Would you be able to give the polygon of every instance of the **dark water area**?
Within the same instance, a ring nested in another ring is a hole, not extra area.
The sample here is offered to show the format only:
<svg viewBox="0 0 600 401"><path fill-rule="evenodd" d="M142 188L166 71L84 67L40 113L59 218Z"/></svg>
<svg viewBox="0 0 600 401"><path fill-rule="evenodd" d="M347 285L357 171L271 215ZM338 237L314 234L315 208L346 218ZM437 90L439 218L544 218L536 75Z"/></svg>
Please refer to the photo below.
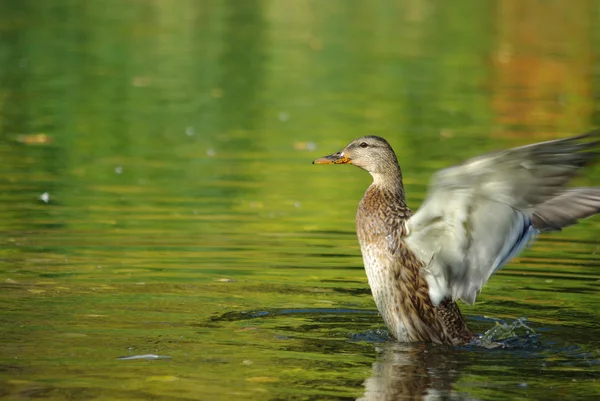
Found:
<svg viewBox="0 0 600 401"><path fill-rule="evenodd" d="M8 400L234 400L571 399L600 397L600 255L600 217L592 218L558 233L544 235L491 279L474 306L460 305L472 328L483 334L497 324L527 317L526 326L504 348L452 347L392 342L370 294L355 233L354 213L371 177L350 166L313 166L312 159L336 151L354 138L368 134L385 136L395 149L402 167L410 207L419 208L433 172L484 152L577 134L600 125L600 10L598 1L365 1L202 1L180 0L142 1L4 0L0 6L0 396ZM577 180L579 185L600 185L600 168L593 167Z"/></svg>

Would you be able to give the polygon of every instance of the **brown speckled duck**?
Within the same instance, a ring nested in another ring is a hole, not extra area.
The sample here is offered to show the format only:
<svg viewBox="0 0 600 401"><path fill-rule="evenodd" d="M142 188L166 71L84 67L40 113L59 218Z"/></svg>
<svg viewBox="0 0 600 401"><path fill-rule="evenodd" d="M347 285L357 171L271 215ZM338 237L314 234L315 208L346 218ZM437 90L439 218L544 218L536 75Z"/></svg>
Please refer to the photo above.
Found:
<svg viewBox="0 0 600 401"><path fill-rule="evenodd" d="M401 342L422 341L456 345L468 343L475 336L467 326L456 303L459 299L468 304L473 304L477 294L493 273L518 253L540 231L560 230L600 211L600 187L570 188L565 187L580 169L597 156L596 150L600 147L599 132L595 131L580 136L540 143L476 157L456 166L439 171L431 182L428 195L420 209L414 214L406 205L402 174L393 149L385 139L377 136L367 136L356 139L339 152L314 160L313 164L352 164L369 172L374 179L359 204L356 219L357 233L369 284L379 312L393 335Z"/></svg>

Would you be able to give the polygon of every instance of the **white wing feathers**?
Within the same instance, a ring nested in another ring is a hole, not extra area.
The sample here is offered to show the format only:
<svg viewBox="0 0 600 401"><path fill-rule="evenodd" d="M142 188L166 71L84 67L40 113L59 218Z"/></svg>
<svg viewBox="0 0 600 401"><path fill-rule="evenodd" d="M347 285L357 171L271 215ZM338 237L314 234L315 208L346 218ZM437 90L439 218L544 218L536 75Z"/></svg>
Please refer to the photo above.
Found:
<svg viewBox="0 0 600 401"><path fill-rule="evenodd" d="M541 143L473 158L462 164L437 172L431 183L428 196L422 206L406 223L407 233L403 240L427 265L423 273L429 285L430 296L435 306L445 298L460 299L469 304L473 304L477 293L493 273L521 250L539 230L558 229L600 211L600 188L584 188L567 190L563 187L571 180L577 171L597 155L593 150L599 146L597 131L576 137Z"/></svg>

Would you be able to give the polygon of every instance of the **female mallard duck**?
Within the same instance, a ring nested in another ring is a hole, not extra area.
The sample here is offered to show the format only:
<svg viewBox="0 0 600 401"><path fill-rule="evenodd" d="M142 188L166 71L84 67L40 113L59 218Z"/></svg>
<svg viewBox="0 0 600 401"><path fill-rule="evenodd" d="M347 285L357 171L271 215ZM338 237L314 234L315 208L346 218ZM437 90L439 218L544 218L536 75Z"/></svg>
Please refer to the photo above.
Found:
<svg viewBox="0 0 600 401"><path fill-rule="evenodd" d="M600 146L598 131L575 137L541 143L477 157L437 173L431 183L428 196L415 214L406 205L402 174L393 149L385 139L375 136L367 136L354 140L341 151L315 160L314 164L353 164L369 172L374 179L359 204L356 219L357 232L369 284L380 314L394 336L400 341L424 341L455 345L468 343L473 337L456 303L458 299L472 305L478 292L492 274L518 253L540 231L559 230L600 211L600 187L564 188L578 171L598 155L593 151Z"/></svg>

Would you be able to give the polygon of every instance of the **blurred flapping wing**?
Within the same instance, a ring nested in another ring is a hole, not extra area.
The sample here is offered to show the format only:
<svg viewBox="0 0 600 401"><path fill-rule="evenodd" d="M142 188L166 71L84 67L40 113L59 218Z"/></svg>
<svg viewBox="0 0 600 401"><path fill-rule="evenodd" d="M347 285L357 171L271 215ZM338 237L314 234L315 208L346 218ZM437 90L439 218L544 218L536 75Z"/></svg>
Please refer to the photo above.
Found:
<svg viewBox="0 0 600 401"><path fill-rule="evenodd" d="M597 156L596 151L600 145L600 130L574 137L546 142L489 154L471 159L462 164L440 171L433 177L427 197L420 209L406 222L407 234L403 240L427 265L423 272L429 286L430 297L437 306L444 298L460 299L469 304L473 304L477 293L494 272L519 252L538 231L559 229L598 212L600 208L600 188L586 188L566 189L565 185L573 178L577 171Z"/></svg>

